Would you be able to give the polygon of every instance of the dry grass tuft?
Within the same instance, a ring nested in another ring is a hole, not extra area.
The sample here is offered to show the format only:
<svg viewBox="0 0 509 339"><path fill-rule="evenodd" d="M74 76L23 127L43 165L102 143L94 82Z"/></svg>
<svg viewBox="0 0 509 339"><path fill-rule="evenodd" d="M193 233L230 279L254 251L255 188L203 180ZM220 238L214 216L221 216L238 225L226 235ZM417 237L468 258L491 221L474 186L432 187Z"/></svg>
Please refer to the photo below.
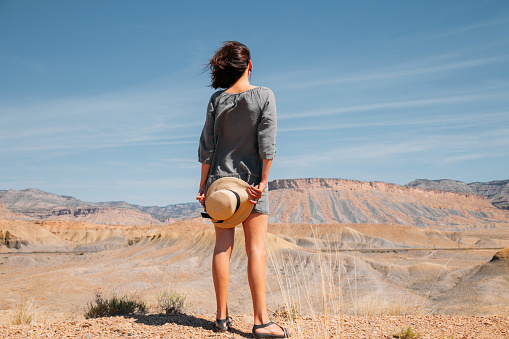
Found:
<svg viewBox="0 0 509 339"><path fill-rule="evenodd" d="M413 297L391 297L384 295L380 295L376 296L372 296L365 298L362 302L357 304L356 315L361 316L396 316L419 315L424 315L432 313L432 310L427 300L422 301L422 298Z"/></svg>
<svg viewBox="0 0 509 339"><path fill-rule="evenodd" d="M31 324L37 321L40 313L39 309L34 298L30 298L30 299L24 302L20 302L17 306L14 313L11 318L11 325L22 325Z"/></svg>
<svg viewBox="0 0 509 339"><path fill-rule="evenodd" d="M360 278L365 278L366 270L366 264L352 252L346 253L340 250L341 238L328 235L321 236L319 229L310 224L317 247L312 255L300 251L284 250L277 256L268 251L268 255L277 279L282 300L285 306L279 306L273 314L294 323L294 338L307 338L307 334L300 330L296 315L306 315L310 321L314 323L314 337L319 338L343 338L342 322L338 323L332 320L339 319L346 315L363 316L402 316L425 315L433 314L434 310L428 298L436 283L448 265L453 256L448 261L434 282L426 296L419 296L411 293L396 296L376 287L368 294L358 286ZM420 334L414 333L411 328L394 335L401 335L395 338L411 339L419 338ZM301 305L298 309L294 305Z"/></svg>

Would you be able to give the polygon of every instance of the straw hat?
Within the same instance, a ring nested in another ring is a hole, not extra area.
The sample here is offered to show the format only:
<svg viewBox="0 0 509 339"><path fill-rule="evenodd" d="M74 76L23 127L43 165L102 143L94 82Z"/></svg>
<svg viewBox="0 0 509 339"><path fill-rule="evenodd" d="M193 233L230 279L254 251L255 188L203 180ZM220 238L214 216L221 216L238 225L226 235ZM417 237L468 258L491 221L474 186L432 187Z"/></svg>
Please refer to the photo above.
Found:
<svg viewBox="0 0 509 339"><path fill-rule="evenodd" d="M247 183L240 179L232 177L224 177L213 182L206 193L205 204L207 213L213 223L220 228L231 228L236 226L244 221L249 216L255 204L249 202L249 195L246 189L250 186Z"/></svg>

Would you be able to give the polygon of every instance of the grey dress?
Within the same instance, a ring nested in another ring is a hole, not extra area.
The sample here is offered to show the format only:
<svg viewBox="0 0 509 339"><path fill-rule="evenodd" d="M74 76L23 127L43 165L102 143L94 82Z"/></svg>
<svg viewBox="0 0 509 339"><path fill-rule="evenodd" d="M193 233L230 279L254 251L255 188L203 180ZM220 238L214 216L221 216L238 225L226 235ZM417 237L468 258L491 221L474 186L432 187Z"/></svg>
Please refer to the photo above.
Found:
<svg viewBox="0 0 509 339"><path fill-rule="evenodd" d="M218 91L211 96L207 109L207 114L200 140L198 154L199 162L211 165L206 187L207 188L216 180L222 177L236 177L245 181L249 184L256 185L261 181L262 167L262 159L273 159L276 154L276 138L277 124L275 98L273 92L265 87L256 87L250 90L235 94L231 94L224 91ZM269 214L268 188L264 192L253 209L253 213L260 213Z"/></svg>

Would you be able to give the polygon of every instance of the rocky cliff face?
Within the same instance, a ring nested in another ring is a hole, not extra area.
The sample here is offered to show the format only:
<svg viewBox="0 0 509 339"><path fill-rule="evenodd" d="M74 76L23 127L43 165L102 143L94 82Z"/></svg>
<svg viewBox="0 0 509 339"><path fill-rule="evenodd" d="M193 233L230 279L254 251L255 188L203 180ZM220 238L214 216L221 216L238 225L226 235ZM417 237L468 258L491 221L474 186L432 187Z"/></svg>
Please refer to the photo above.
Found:
<svg viewBox="0 0 509 339"><path fill-rule="evenodd" d="M4 246L9 249L19 249L23 246L26 246L28 243L28 241L22 239L8 231L6 231L0 230L0 249L3 245Z"/></svg>
<svg viewBox="0 0 509 339"><path fill-rule="evenodd" d="M422 226L429 225L447 225L481 223L504 221L509 221L509 214L493 207L485 197L464 193L441 191L435 191L380 182L366 182L338 179L296 179L276 180L269 183L271 206L270 222L281 223L385 223Z"/></svg>
<svg viewBox="0 0 509 339"><path fill-rule="evenodd" d="M508 190L508 181L488 185L480 183L466 184L450 180L439 182L420 181L409 186L403 186L378 182L366 182L338 179L297 179L275 180L269 183L271 206L270 222L277 223L376 223L414 225L442 225L473 224L509 221L509 212L495 208L490 204L485 196L473 195L470 191L479 191L496 196ZM110 224L141 225L166 223L198 216L202 206L196 203L170 205L163 207L154 206L148 207L119 202L88 203L72 197L60 196L33 189L19 191L0 191L0 201L6 208L0 210L0 219L24 218L58 220L76 220L99 224ZM422 185L437 187L447 187L450 191L423 189Z"/></svg>
<svg viewBox="0 0 509 339"><path fill-rule="evenodd" d="M463 182L445 179L446 180L435 180L419 179L407 184L406 186L417 187L427 189L447 191L468 193L485 196L495 207L503 209L509 209L509 180L495 181L485 183L477 182L467 184Z"/></svg>

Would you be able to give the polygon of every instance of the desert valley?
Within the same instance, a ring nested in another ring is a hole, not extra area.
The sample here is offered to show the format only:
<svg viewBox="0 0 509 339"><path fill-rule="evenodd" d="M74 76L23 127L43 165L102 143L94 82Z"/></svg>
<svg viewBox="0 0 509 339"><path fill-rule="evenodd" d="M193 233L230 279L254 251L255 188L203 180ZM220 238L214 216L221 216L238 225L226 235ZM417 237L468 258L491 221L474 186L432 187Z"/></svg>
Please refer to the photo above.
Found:
<svg viewBox="0 0 509 339"><path fill-rule="evenodd" d="M376 182L365 182L337 179L294 179L273 181L269 184L271 201L267 264L269 308L274 312L286 306L301 317L324 316L397 316L403 315L474 316L509 316L509 180L475 185L449 181L416 181L406 186ZM158 207L135 206L124 202L90 203L33 189L22 191L0 191L0 325L8 325L19 304L33 299L38 307L38 320L47 323L82 321L85 308L97 291L106 294L135 294L150 306L156 306L156 297L165 290L173 290L186 296L187 313L211 315L216 311L210 266L214 239L213 225L198 217L200 207L193 203ZM239 315L251 313L251 302L245 269L247 260L244 250L242 227L238 227L231 265L229 308L231 313Z"/></svg>

